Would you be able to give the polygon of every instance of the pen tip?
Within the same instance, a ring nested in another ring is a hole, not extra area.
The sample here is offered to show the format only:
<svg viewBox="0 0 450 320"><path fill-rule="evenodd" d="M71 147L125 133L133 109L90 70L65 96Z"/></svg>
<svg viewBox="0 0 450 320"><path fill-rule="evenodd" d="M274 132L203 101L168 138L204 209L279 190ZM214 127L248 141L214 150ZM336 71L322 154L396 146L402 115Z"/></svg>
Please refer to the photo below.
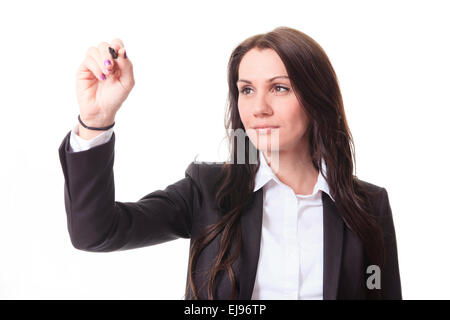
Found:
<svg viewBox="0 0 450 320"><path fill-rule="evenodd" d="M113 59L117 59L118 55L118 54L112 47L108 47L109 51L113 58Z"/></svg>

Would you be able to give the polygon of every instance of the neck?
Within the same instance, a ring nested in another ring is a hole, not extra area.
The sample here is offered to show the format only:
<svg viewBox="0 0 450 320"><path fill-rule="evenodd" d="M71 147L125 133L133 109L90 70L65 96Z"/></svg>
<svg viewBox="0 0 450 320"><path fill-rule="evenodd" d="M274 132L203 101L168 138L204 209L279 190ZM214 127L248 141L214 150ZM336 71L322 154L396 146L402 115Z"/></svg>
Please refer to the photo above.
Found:
<svg viewBox="0 0 450 320"><path fill-rule="evenodd" d="M312 194L313 190L318 178L318 173L313 164L307 148L297 148L290 151L279 151L278 155L278 159L272 154L270 152L262 151L265 159L279 180L293 189L295 194L309 195Z"/></svg>

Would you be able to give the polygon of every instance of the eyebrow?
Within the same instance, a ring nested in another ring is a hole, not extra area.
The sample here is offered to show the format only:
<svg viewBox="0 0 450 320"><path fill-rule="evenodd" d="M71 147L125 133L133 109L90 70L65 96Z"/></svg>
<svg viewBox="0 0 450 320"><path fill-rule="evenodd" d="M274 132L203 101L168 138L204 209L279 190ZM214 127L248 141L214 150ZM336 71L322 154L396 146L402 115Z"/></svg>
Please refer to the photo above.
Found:
<svg viewBox="0 0 450 320"><path fill-rule="evenodd" d="M279 78L284 78L289 79L289 77L284 75L280 76L276 76L266 80L266 82L271 82L276 79ZM239 82L243 82L251 84L251 81L243 79L239 79L239 80L236 81Z"/></svg>

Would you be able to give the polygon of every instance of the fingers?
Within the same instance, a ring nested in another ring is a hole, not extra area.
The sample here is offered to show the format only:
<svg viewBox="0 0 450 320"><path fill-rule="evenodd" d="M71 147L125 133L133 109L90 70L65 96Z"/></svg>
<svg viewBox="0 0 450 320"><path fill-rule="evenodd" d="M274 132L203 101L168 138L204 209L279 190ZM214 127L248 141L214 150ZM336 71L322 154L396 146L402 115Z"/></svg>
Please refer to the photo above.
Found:
<svg viewBox="0 0 450 320"><path fill-rule="evenodd" d="M108 46L108 52L110 52L111 57L113 54L109 50L110 48L114 49L115 53L118 54L119 50L122 48L124 48L124 45L121 39L117 38L116 38L111 41L111 42ZM113 59L117 59L119 57L114 58L114 55L113 58Z"/></svg>
<svg viewBox="0 0 450 320"><path fill-rule="evenodd" d="M124 48L124 45L121 39L116 38L111 41L111 47L114 48L115 51L118 52L120 48Z"/></svg>
<svg viewBox="0 0 450 320"><path fill-rule="evenodd" d="M96 47L90 47L87 52L85 58L81 64L79 68L79 76L82 78L86 79L91 78L92 74L93 75L98 79L102 81L106 80L106 76L105 76L101 67L100 66L98 56L98 52Z"/></svg>
<svg viewBox="0 0 450 320"><path fill-rule="evenodd" d="M121 39L116 38L111 41L111 45L110 46L118 53L119 57L121 57L125 59L127 59L126 53L124 47L124 45ZM124 50L121 50L122 49Z"/></svg>
<svg viewBox="0 0 450 320"><path fill-rule="evenodd" d="M133 66L131 62L127 57L125 48L120 48L118 51L119 56L117 60L115 60L116 66L117 64L119 71L120 69L120 79L122 83L125 87L130 88L134 86Z"/></svg>
<svg viewBox="0 0 450 320"><path fill-rule="evenodd" d="M112 71L114 67L115 61L111 55L109 51L110 44L106 42L102 42L98 45L99 57L99 62L103 69L103 74L104 72L106 76L107 75L112 72Z"/></svg>
<svg viewBox="0 0 450 320"><path fill-rule="evenodd" d="M90 47L87 52L86 57L82 64L82 71L86 71L86 68L90 70L99 80L103 81L107 79L108 77L117 73L123 76L123 75L132 76L132 65L130 61L127 57L123 43L120 39L116 38L111 41L111 43L103 42L99 43L97 47ZM109 50L110 47L114 49L118 54L118 58L114 60Z"/></svg>

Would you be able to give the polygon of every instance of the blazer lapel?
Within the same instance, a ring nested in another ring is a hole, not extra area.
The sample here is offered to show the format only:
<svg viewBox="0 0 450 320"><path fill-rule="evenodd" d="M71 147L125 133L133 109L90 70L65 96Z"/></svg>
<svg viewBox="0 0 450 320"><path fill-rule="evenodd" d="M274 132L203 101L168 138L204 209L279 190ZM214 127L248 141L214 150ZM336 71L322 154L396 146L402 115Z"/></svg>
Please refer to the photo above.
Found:
<svg viewBox="0 0 450 320"><path fill-rule="evenodd" d="M259 260L261 236L263 207L263 188L260 188L258 191L254 192L253 200L249 207L249 210L246 210L241 218L242 244L240 256L239 273L239 282L240 286L238 299L243 300L250 300L252 295L256 276L258 260Z"/></svg>
<svg viewBox="0 0 450 320"><path fill-rule="evenodd" d="M238 299L250 300L252 295L256 276L258 260L259 260L261 235L263 207L263 188L260 189L254 193L254 198L249 210L245 211L241 219L242 235L242 244L239 268L239 281L240 287ZM334 300L337 298L342 252L344 225L340 214L333 200L324 192L322 192L323 210L324 253L323 295L323 300Z"/></svg>
<svg viewBox="0 0 450 320"><path fill-rule="evenodd" d="M343 238L344 224L341 216L333 200L329 197L327 193L322 192L323 210L323 222L324 244L324 256L323 291L323 300L336 300L339 281L342 253Z"/></svg>

